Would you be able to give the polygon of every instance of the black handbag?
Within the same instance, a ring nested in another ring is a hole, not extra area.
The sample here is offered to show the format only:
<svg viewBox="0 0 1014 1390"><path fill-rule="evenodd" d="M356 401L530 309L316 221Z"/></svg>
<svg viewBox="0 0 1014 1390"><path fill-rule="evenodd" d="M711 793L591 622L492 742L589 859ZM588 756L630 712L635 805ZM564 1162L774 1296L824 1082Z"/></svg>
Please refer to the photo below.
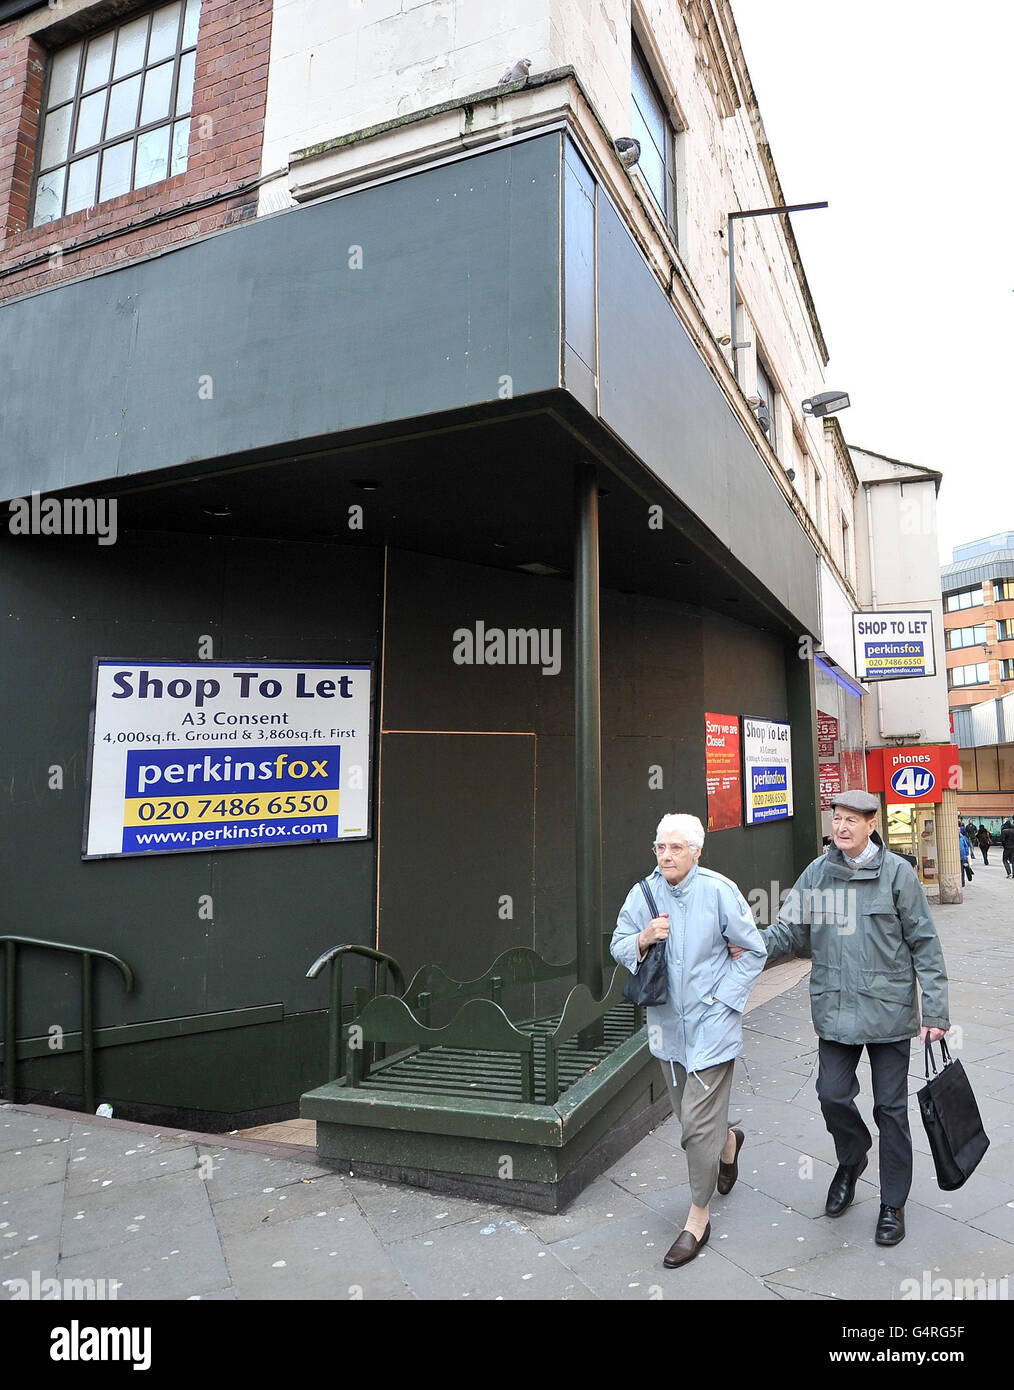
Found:
<svg viewBox="0 0 1014 1390"><path fill-rule="evenodd" d="M938 1073L932 1053L932 1044L926 1039L926 1084L917 1093L920 1112L929 1141L939 1187L946 1192L962 1186L978 1165L989 1146L975 1099L961 1061L951 1059L945 1041L941 1039L942 1067ZM930 1077L929 1068L932 1063L934 1075Z"/></svg>
<svg viewBox="0 0 1014 1390"><path fill-rule="evenodd" d="M667 978L665 957L667 942L663 940L652 943L636 973L631 973L624 986L623 994L626 999L638 1006L658 1006L667 1003ZM653 919L659 915L655 902L646 881L642 880L639 885L646 900Z"/></svg>

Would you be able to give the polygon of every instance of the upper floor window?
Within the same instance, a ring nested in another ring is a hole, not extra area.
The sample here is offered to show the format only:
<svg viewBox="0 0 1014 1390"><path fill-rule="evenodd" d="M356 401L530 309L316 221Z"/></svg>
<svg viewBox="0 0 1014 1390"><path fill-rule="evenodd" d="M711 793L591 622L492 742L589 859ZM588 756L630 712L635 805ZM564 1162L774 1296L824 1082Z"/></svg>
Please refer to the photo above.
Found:
<svg viewBox="0 0 1014 1390"><path fill-rule="evenodd" d="M775 402L777 393L765 364L758 356L757 367L757 392L760 402L756 409L756 415L761 428L768 438L773 450L777 453L778 444L776 433L776 418Z"/></svg>
<svg viewBox="0 0 1014 1390"><path fill-rule="evenodd" d="M945 611L951 612L982 605L983 600L981 584L973 588L945 595Z"/></svg>
<svg viewBox="0 0 1014 1390"><path fill-rule="evenodd" d="M666 106L651 75L642 51L632 35L632 59L631 78L632 100L632 135L641 143L637 167L675 240L677 236L676 172L675 132L667 114Z"/></svg>
<svg viewBox="0 0 1014 1390"><path fill-rule="evenodd" d="M969 646L982 645L986 640L986 631L984 623L974 626L949 629L946 634L948 648L952 649Z"/></svg>
<svg viewBox="0 0 1014 1390"><path fill-rule="evenodd" d="M174 0L112 28L58 50L51 58L40 129L40 147L32 225L40 225L179 173L186 169L201 0Z"/></svg>
<svg viewBox="0 0 1014 1390"><path fill-rule="evenodd" d="M989 683L989 663L978 663L973 665L959 666L950 669L948 673L950 687L956 687Z"/></svg>
<svg viewBox="0 0 1014 1390"><path fill-rule="evenodd" d="M843 573L846 579L851 578L849 548L849 525L843 513L840 518L841 524L843 567Z"/></svg>
<svg viewBox="0 0 1014 1390"><path fill-rule="evenodd" d="M1002 681L1014 681L1014 659L1009 658L1005 658L1000 660L1000 676Z"/></svg>
<svg viewBox="0 0 1014 1390"><path fill-rule="evenodd" d="M1001 641L1014 640L1014 619L1002 619L997 621L997 639Z"/></svg>
<svg viewBox="0 0 1014 1390"><path fill-rule="evenodd" d="M996 601L1010 600L1014 600L1014 579L1003 579L995 581L995 591Z"/></svg>

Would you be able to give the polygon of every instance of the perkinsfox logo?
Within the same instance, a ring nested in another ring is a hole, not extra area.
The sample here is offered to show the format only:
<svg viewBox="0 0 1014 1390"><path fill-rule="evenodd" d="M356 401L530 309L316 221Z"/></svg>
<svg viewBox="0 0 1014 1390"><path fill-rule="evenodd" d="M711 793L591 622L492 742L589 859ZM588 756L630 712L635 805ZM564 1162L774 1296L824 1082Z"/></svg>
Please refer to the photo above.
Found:
<svg viewBox="0 0 1014 1390"><path fill-rule="evenodd" d="M208 753L202 760L185 763L172 763L162 766L155 764L141 764L136 767L137 794L142 795L152 788L162 784L177 785L195 782L203 786L218 782L229 783L243 780L262 781L280 781L284 778L296 781L322 779L326 782L329 777L330 758L290 759L287 753L281 752L273 760L256 763L249 761L235 761L229 753L219 760Z"/></svg>

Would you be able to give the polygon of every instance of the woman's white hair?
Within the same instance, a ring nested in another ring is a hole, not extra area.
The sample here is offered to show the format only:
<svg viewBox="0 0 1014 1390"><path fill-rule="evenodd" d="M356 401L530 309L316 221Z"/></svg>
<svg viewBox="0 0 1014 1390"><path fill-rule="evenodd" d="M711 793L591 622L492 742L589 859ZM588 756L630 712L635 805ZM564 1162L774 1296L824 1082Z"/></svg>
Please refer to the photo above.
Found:
<svg viewBox="0 0 1014 1390"><path fill-rule="evenodd" d="M700 819L693 815L671 813L662 817L656 830L655 841L659 841L664 834L678 833L684 836L688 845L692 848L702 848L705 840L705 831Z"/></svg>

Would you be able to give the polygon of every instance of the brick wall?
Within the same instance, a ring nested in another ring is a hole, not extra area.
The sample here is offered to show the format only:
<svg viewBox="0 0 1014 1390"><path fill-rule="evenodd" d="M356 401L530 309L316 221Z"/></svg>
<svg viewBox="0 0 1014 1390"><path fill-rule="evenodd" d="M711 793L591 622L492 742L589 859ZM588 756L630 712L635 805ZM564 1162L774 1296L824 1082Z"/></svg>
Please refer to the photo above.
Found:
<svg viewBox="0 0 1014 1390"><path fill-rule="evenodd" d="M200 23L187 171L35 228L28 227L47 51L35 36L22 35L25 23L13 22L0 28L0 301L153 252L255 215L257 195L254 185L260 174L273 0L203 0Z"/></svg>

